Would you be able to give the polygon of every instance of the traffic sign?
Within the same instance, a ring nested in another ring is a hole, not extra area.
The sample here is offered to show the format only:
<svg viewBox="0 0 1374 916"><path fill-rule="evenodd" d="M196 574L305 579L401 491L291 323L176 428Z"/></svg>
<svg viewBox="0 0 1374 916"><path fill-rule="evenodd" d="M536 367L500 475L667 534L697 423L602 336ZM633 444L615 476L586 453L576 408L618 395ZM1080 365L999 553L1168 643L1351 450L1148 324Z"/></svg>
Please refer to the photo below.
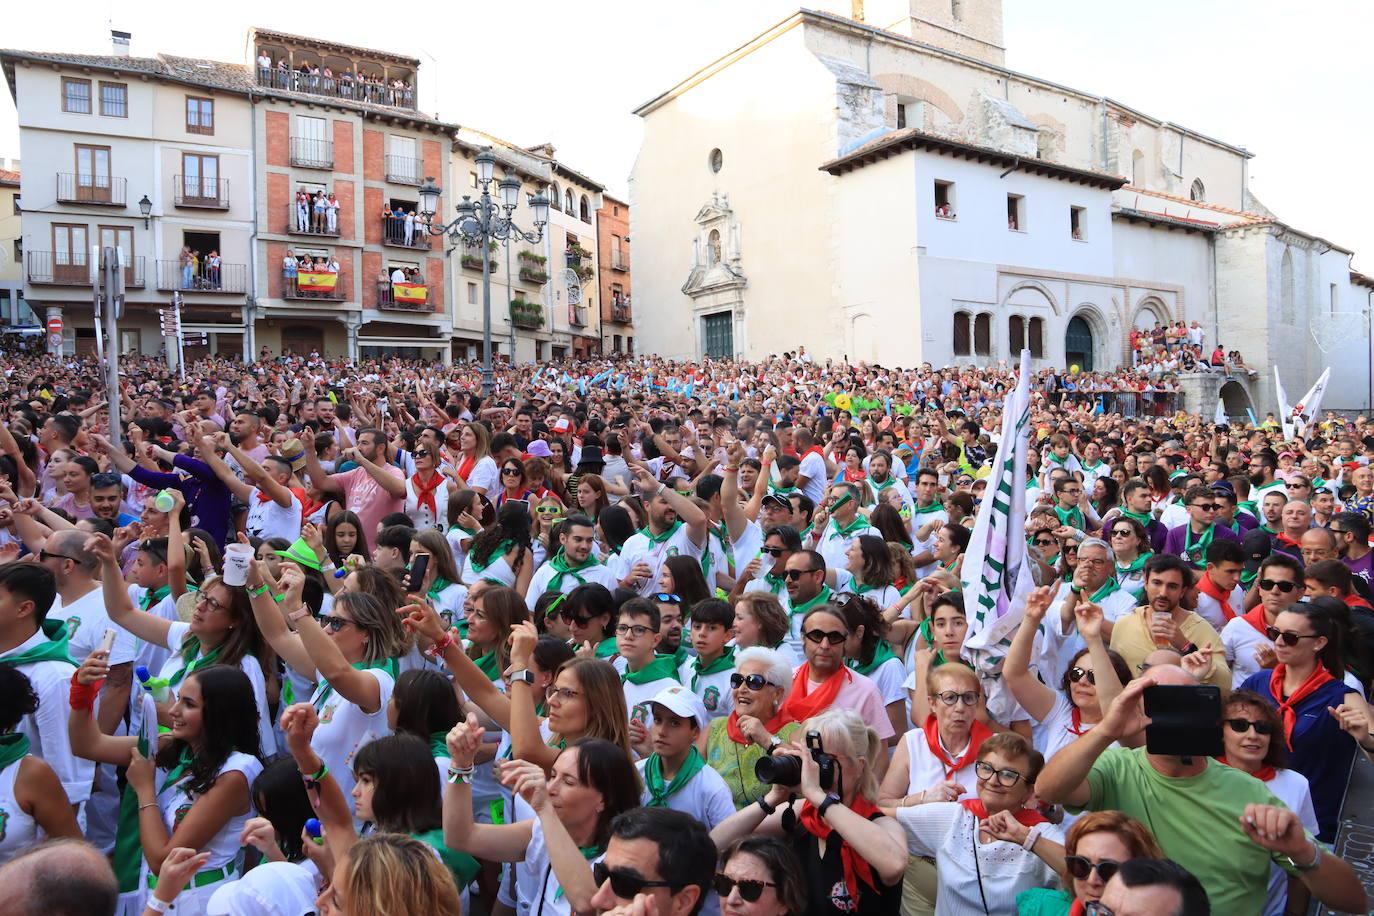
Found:
<svg viewBox="0 0 1374 916"><path fill-rule="evenodd" d="M46 325L49 334L61 335L63 328L63 319L59 316L48 317Z"/></svg>
<svg viewBox="0 0 1374 916"><path fill-rule="evenodd" d="M48 344L50 348L57 349L61 347L63 342L62 334L59 332L57 333L50 333L48 336Z"/></svg>

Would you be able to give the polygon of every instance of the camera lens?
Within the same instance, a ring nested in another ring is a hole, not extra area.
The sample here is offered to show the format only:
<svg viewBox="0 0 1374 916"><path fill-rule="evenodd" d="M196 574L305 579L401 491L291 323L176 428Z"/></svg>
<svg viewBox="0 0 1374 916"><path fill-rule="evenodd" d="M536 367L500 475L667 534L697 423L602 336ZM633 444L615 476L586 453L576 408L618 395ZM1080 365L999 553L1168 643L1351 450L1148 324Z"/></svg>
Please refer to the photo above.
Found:
<svg viewBox="0 0 1374 916"><path fill-rule="evenodd" d="M789 786L798 785L801 780L801 759L794 755L774 755L760 758L756 763L755 768L756 777L762 782L766 784Z"/></svg>

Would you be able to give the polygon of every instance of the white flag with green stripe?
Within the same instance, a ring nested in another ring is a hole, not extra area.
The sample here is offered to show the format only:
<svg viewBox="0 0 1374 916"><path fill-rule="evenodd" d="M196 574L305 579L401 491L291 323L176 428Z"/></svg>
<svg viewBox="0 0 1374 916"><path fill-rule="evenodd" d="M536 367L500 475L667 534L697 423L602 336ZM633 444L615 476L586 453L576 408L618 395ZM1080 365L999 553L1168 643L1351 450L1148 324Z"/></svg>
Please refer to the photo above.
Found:
<svg viewBox="0 0 1374 916"><path fill-rule="evenodd" d="M1034 586L1025 537L1027 461L1031 421L1029 350L1022 349L1017 387L1009 394L1004 405L1001 437L983 501L980 505L961 572L965 606L971 631L965 644L984 675L997 672L1023 615L1025 596Z"/></svg>

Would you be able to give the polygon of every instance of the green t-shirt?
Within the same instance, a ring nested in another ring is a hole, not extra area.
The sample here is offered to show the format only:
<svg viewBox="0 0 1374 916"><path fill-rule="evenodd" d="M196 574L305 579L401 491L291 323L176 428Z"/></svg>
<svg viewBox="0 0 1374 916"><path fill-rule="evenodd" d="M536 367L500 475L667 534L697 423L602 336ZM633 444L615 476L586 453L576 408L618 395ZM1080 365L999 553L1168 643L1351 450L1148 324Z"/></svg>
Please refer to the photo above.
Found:
<svg viewBox="0 0 1374 916"><path fill-rule="evenodd" d="M1060 889L1042 888L1031 888L1019 893L1016 898L1017 916L1065 916L1070 913L1074 899L1071 893Z"/></svg>
<svg viewBox="0 0 1374 916"><path fill-rule="evenodd" d="M1213 912L1230 916L1259 916L1264 909L1271 861L1295 873L1286 857L1272 853L1250 841L1242 830L1238 819L1248 803L1284 806L1262 782L1241 771L1208 759L1207 769L1194 777L1172 778L1160 774L1149 762L1144 748L1110 748L1098 758L1087 777L1092 798L1086 810L1118 810L1148 826L1165 854L1195 875L1207 890Z"/></svg>

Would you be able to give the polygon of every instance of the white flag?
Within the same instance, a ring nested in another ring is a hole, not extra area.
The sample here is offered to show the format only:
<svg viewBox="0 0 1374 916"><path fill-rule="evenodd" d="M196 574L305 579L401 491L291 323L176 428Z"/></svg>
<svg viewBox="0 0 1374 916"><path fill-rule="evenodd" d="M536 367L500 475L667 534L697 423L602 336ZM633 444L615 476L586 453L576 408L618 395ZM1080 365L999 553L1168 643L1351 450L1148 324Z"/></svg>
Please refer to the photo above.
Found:
<svg viewBox="0 0 1374 916"><path fill-rule="evenodd" d="M1229 425L1229 419L1224 406L1223 400L1219 397L1216 407L1214 418L1214 423L1219 426L1225 425Z"/></svg>
<svg viewBox="0 0 1374 916"><path fill-rule="evenodd" d="M1278 366L1276 364L1274 368L1275 389L1276 399L1278 403L1278 414L1282 429L1283 436L1287 438L1291 437L1290 410L1279 374Z"/></svg>
<svg viewBox="0 0 1374 916"><path fill-rule="evenodd" d="M965 643L984 675L997 672L1024 613L1024 597L1034 586L1025 537L1027 462L1030 429L1029 350L1022 350L1017 387L1009 394L1004 405L1002 429L996 459L965 555L961 574L966 614L970 623L970 634Z"/></svg>
<svg viewBox="0 0 1374 916"><path fill-rule="evenodd" d="M1317 422L1321 402L1329 380L1330 367L1327 367L1319 378L1299 402L1292 407L1287 417L1285 425L1287 435L1303 436L1312 425Z"/></svg>

